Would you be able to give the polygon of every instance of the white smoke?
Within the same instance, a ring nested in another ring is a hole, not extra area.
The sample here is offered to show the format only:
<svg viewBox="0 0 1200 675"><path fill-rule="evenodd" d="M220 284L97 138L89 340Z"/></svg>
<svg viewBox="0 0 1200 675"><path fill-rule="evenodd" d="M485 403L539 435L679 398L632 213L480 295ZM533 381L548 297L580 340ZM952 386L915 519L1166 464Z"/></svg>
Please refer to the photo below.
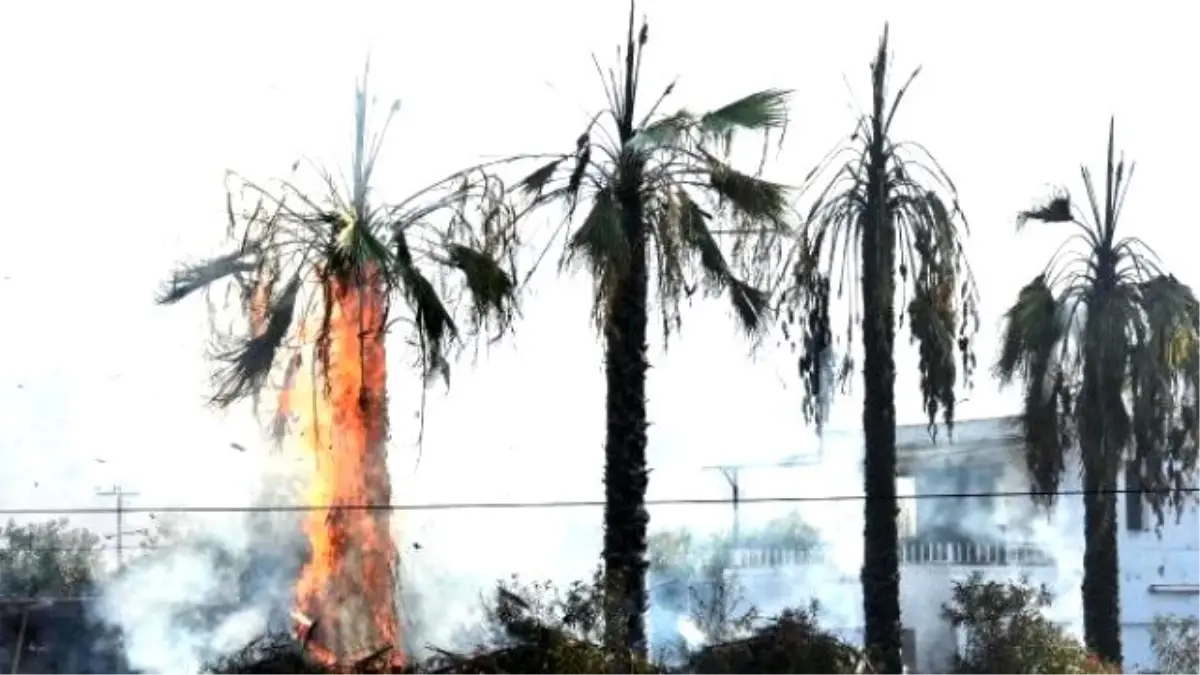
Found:
<svg viewBox="0 0 1200 675"><path fill-rule="evenodd" d="M241 648L267 631L280 629L290 610L292 584L303 552L298 513L290 511L272 512L270 507L296 503L296 463L249 443L235 473L226 471L220 492L204 493L204 482L191 483L192 491L176 484L174 500L162 492L147 495L154 505L184 510L156 514L158 539L146 550L129 556L125 568L108 577L94 611L102 621L122 630L125 656L131 668L148 673L197 673L205 664ZM191 505L232 507L229 511L197 513L185 511ZM214 500L214 493L224 498L225 504ZM258 510L237 510L249 504Z"/></svg>

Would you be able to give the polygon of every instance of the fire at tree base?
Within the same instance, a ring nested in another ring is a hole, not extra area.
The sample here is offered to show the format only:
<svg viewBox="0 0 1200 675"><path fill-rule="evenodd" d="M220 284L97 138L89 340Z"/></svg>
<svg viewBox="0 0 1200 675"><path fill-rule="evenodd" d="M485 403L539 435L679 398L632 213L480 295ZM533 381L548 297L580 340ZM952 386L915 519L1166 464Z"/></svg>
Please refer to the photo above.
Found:
<svg viewBox="0 0 1200 675"><path fill-rule="evenodd" d="M292 615L294 632L303 649L311 659L336 672L361 672L365 669L375 672L399 672L405 667L405 658L399 647L382 636L370 635L375 631L363 630L363 622L357 621L352 609L344 609L333 613L327 613L322 621L316 621L300 610L293 610Z"/></svg>

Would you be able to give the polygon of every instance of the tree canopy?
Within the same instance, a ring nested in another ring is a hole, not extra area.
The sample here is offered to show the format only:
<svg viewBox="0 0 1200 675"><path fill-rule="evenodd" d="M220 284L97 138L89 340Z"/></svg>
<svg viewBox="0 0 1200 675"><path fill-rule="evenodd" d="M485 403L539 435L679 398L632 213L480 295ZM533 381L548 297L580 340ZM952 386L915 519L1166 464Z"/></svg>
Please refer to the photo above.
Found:
<svg viewBox="0 0 1200 675"><path fill-rule="evenodd" d="M87 529L71 526L67 519L61 518L48 521L19 524L10 519L0 532L0 597L21 598L54 597L78 597L88 594L92 590L101 565L101 541L99 536Z"/></svg>

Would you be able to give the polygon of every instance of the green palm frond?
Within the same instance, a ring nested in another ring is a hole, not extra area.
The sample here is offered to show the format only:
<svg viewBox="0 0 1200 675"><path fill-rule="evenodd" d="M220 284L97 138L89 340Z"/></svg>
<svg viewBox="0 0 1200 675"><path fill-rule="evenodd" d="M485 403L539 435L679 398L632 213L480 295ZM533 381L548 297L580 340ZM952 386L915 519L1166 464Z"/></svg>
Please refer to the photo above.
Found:
<svg viewBox="0 0 1200 675"><path fill-rule="evenodd" d="M675 147L683 137L690 133L695 133L707 143L715 144L727 151L735 131L750 131L767 132L784 130L788 122L788 100L791 94L790 90L770 89L751 94L698 117L685 109L645 124L638 131L632 142L638 150L648 150L666 147Z"/></svg>
<svg viewBox="0 0 1200 675"><path fill-rule="evenodd" d="M953 429L957 385L968 385L976 364L973 341L978 329L978 292L961 244L969 230L952 180L925 147L912 141L894 141L889 130L916 71L894 96L889 96L888 39L886 27L872 66L872 109L856 121L854 132L819 163L806 180L806 188L816 187L816 195L803 223L792 234L789 258L774 284L783 287L781 300L793 329L800 328L806 349L832 350L831 302L848 294L850 320L845 331L846 345L852 344L855 324L862 320L860 276L868 263L861 258L867 236L878 242L884 257L880 270L889 286L894 284L904 304L899 321L908 323L912 340L918 345L922 396L931 434L939 412L948 428ZM822 382L822 370L830 355L806 352L799 361L810 414L821 409L812 402L834 385L844 385L853 368L848 347L837 383Z"/></svg>
<svg viewBox="0 0 1200 675"><path fill-rule="evenodd" d="M679 206L674 227L679 233L679 240L686 255L682 260L694 260L701 272L704 283L710 294L728 292L737 322L748 334L753 335L763 328L769 307L769 294L738 278L708 226L711 215L699 207L686 191L680 190L676 196Z"/></svg>
<svg viewBox="0 0 1200 675"><path fill-rule="evenodd" d="M789 90L770 89L754 93L725 105L702 116L698 122L703 133L715 136L723 136L736 129L751 130L768 130L781 129L788 123L788 106Z"/></svg>

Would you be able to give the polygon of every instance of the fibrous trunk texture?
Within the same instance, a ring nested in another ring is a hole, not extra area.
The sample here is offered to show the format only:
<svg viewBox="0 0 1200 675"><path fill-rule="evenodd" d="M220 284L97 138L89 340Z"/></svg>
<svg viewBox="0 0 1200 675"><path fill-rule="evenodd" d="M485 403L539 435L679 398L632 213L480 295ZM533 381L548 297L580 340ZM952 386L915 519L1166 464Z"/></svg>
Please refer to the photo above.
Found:
<svg viewBox="0 0 1200 675"><path fill-rule="evenodd" d="M630 672L630 657L644 656L646 652L644 616L647 608L647 595L645 587L648 515L645 504L648 476L646 464L647 430L646 398L648 273L640 201L636 194L620 197L625 233L630 244L627 273L621 276L608 300L611 304L604 329L607 391L606 406L604 547L603 551L606 591L606 640L617 672Z"/></svg>

